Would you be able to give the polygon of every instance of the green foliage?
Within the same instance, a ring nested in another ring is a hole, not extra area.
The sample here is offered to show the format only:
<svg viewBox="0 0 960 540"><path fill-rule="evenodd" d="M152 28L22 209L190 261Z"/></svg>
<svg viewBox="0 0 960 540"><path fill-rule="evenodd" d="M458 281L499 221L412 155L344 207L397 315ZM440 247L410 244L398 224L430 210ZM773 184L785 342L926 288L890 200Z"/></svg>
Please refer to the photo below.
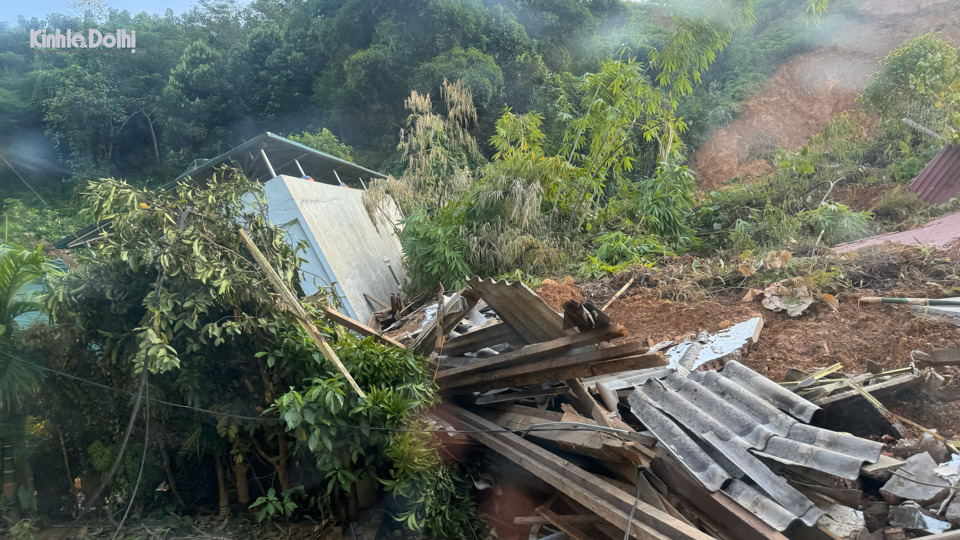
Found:
<svg viewBox="0 0 960 540"><path fill-rule="evenodd" d="M399 237L408 262L409 293L414 294L430 290L439 283L450 289L462 286L463 279L474 274L468 261L470 255L468 243L462 236L462 211L458 211L455 203L451 203L446 207L440 210L434 219L430 218L424 210L417 210L402 221L403 228L399 230Z"/></svg>
<svg viewBox="0 0 960 540"><path fill-rule="evenodd" d="M465 50L458 47L445 52L428 62L420 65L413 76L414 83L417 87L425 89L439 88L445 80L462 80L473 95L477 106L483 108L497 108L502 104L504 86L503 71L497 64L494 58L474 48Z"/></svg>
<svg viewBox="0 0 960 540"><path fill-rule="evenodd" d="M908 41L893 51L885 58L877 72L872 76L864 90L861 98L865 104L874 110L884 119L899 120L904 117L912 117L917 121L924 122L932 109L943 107L944 102L956 102L960 96L960 58L956 49L936 33L928 33Z"/></svg>
<svg viewBox="0 0 960 540"><path fill-rule="evenodd" d="M0 215L0 243L19 245L26 245L39 244L41 240L55 241L80 227L86 222L84 217L66 208L61 211L49 209L39 203L29 204L20 199L10 199L2 200L2 215Z"/></svg>
<svg viewBox="0 0 960 540"><path fill-rule="evenodd" d="M870 212L855 212L845 205L838 203L829 204L825 203L820 205L817 209L805 211L798 214L798 218L815 232L822 231L824 240L829 246L845 241L858 239L868 235L870 231L869 223L873 216Z"/></svg>
<svg viewBox="0 0 960 540"><path fill-rule="evenodd" d="M890 224L899 224L918 214L928 206L918 196L903 185L896 185L884 193L871 209L876 220Z"/></svg>
<svg viewBox="0 0 960 540"><path fill-rule="evenodd" d="M422 418L422 413L438 401L437 387L430 379L431 374L424 359L406 350L382 345L370 337L358 339L347 334L334 345L335 352L367 395L363 400L351 392L342 377L328 365L324 366L326 372L281 395L265 414L274 412L284 420L298 453L311 457L324 480L327 493L337 490L349 493L356 482L367 478L376 480L410 504L403 518L410 528L442 528L459 534L444 537L462 536L476 525L476 513L468 499L461 497L457 502L461 510L446 507L458 491L450 486L451 473L445 472L438 453L438 441L427 431L391 431L395 429L426 430L429 426ZM438 487L437 493L423 492Z"/></svg>
<svg viewBox="0 0 960 540"><path fill-rule="evenodd" d="M250 509L260 508L257 514L257 520L262 523L266 519L274 519L281 516L289 518L298 507L297 503L289 498L295 491L301 491L303 487L299 487L283 490L278 496L275 488L272 487L268 489L266 494L258 498L250 505Z"/></svg>
<svg viewBox="0 0 960 540"><path fill-rule="evenodd" d="M34 250L27 250L6 246L0 244L0 339L16 330L14 318L32 311L43 311L43 306L40 300L40 293L36 291L30 292L25 291L26 287L35 281L41 279L54 272L53 267L48 263L39 246Z"/></svg>
<svg viewBox="0 0 960 540"><path fill-rule="evenodd" d="M696 186L693 173L686 167L670 162L661 164L653 178L640 182L637 189L635 214L640 227L649 233L662 239L679 251L690 249L700 242L695 236L696 232L690 223L695 201Z"/></svg>
<svg viewBox="0 0 960 540"><path fill-rule="evenodd" d="M673 255L671 251L666 248L656 236L650 235L639 237L630 236L619 231L613 231L600 236L595 239L596 250L581 267L579 272L582 277L589 279L597 279L609 274L618 272L630 266L645 264L651 264L652 260L658 256Z"/></svg>
<svg viewBox="0 0 960 540"><path fill-rule="evenodd" d="M342 159L348 161L354 162L353 149L351 146L341 143L335 135L325 127L321 131L313 133L305 131L300 134L291 134L287 138L293 141Z"/></svg>
<svg viewBox="0 0 960 540"><path fill-rule="evenodd" d="M22 519L11 527L9 532L13 540L35 540L38 536L39 531L37 527L35 527L32 520L28 519Z"/></svg>
<svg viewBox="0 0 960 540"><path fill-rule="evenodd" d="M405 523L409 530L422 530L430 538L471 538L479 540L490 537L482 532L486 529L473 498L473 483L471 479L450 468L438 467L430 471L425 471L418 479L409 496L410 507L395 518Z"/></svg>

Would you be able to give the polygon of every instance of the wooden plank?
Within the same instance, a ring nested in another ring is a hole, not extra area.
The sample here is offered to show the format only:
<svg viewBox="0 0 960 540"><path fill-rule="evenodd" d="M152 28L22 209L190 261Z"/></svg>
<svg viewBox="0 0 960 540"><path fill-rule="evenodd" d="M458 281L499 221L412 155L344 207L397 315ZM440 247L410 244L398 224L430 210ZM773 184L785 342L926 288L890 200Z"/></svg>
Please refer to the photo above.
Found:
<svg viewBox="0 0 960 540"><path fill-rule="evenodd" d="M571 392L576 398L577 402L581 405L582 412L602 425L610 427L615 427L614 423L610 416L608 411L593 398L586 389L578 378L565 381Z"/></svg>
<svg viewBox="0 0 960 540"><path fill-rule="evenodd" d="M435 381L442 386L443 382L453 377L461 376L465 374L492 370L514 364L522 364L542 359L548 356L623 336L627 334L626 330L620 325L611 325L605 328L563 337L554 340L528 345L519 350L505 353L493 357L480 359L460 358L451 358L452 362L459 360L470 362L464 365L440 371Z"/></svg>
<svg viewBox="0 0 960 540"><path fill-rule="evenodd" d="M480 405L493 404L531 399L542 397L560 395L566 394L569 390L566 386L560 386L551 388L504 392L493 394L485 395L477 397L474 403Z"/></svg>
<svg viewBox="0 0 960 540"><path fill-rule="evenodd" d="M372 336L378 341L383 344L400 348L406 348L403 344L389 337L378 332L372 328L343 314L336 310L326 307L323 310L327 318L352 330L364 336Z"/></svg>
<svg viewBox="0 0 960 540"><path fill-rule="evenodd" d="M554 358L477 373L468 373L459 377L452 378L448 377L437 382L442 388L455 388L474 384L546 371L554 371L582 364L607 361L628 356L642 355L647 349L640 343L627 343L612 347L573 354L560 355ZM534 381L538 382L548 382L552 380L564 380L551 376ZM650 364L660 357L655 355L649 359ZM516 384L507 384L500 387L520 386Z"/></svg>
<svg viewBox="0 0 960 540"><path fill-rule="evenodd" d="M636 355L601 362L576 364L558 369L550 367L540 368L536 371L522 375L482 382L474 385L441 390L447 395L457 395L465 393L483 391L495 389L553 382L556 377L562 380L569 380L574 378L594 376L647 367L656 362L663 362L662 356Z"/></svg>
<svg viewBox="0 0 960 540"><path fill-rule="evenodd" d="M555 527L568 536L572 540L593 540L562 517L546 508L541 506L536 509L537 513L548 521Z"/></svg>
<svg viewBox="0 0 960 540"><path fill-rule="evenodd" d="M240 228L240 235L241 239L254 258L261 271L265 274L282 301L292 313L327 360L331 362L346 379L355 392L361 397L365 397L364 393L334 352L324 339L297 299L280 278L245 230Z"/></svg>
<svg viewBox="0 0 960 540"><path fill-rule="evenodd" d="M624 447L625 442L611 435L596 431L574 431L558 429L557 430L528 432L523 436L541 441L551 446L599 460L616 461L621 459L621 455L618 451ZM507 429L516 430L524 430L540 424L558 421L553 419L527 415L515 412L488 409L475 411L481 416Z"/></svg>
<svg viewBox="0 0 960 540"><path fill-rule="evenodd" d="M80 266L72 257L54 246L46 240L42 239L40 240L44 250L61 259L71 269L76 269Z"/></svg>
<svg viewBox="0 0 960 540"><path fill-rule="evenodd" d="M456 356L468 352L472 352L487 346L503 343L527 344L520 335L509 325L505 323L498 323L462 335L447 341L444 347L444 353L451 356Z"/></svg>
<svg viewBox="0 0 960 540"><path fill-rule="evenodd" d="M487 433L482 430L500 430L497 425L459 407L449 405L435 411L459 429L472 430L468 435L527 470L621 530L626 531L630 512L635 506L634 519L630 527L630 536L637 539L708 540L710 536L641 501L634 505L635 498L597 477L531 442L510 433Z"/></svg>
<svg viewBox="0 0 960 540"><path fill-rule="evenodd" d="M916 374L906 374L900 376L894 377L889 380L882 382L861 387L862 389L871 394L886 394L920 384L924 379ZM812 399L811 401L816 405L821 407L849 399L863 396L855 390L851 390L824 397Z"/></svg>
<svg viewBox="0 0 960 540"><path fill-rule="evenodd" d="M589 524L604 523L603 519L595 515L585 514L562 515L561 517L568 523L578 525L583 524ZM513 525L541 525L550 523L544 517L540 515L534 516L518 516L513 519Z"/></svg>
<svg viewBox="0 0 960 540"><path fill-rule="evenodd" d="M377 304L387 310L392 310L391 306L376 298L366 293L362 293L364 297L373 303Z"/></svg>

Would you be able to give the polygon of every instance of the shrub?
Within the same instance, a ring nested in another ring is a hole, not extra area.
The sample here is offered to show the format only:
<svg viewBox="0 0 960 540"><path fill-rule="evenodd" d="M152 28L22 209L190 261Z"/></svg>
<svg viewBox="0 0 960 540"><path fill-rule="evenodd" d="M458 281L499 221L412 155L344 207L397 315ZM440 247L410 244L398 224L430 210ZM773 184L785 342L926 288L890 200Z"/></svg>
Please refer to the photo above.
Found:
<svg viewBox="0 0 960 540"><path fill-rule="evenodd" d="M824 203L818 209L802 212L797 216L802 222L811 227L818 236L822 230L824 243L831 245L845 241L854 240L866 236L870 231L869 221L874 217L870 212L855 212L847 206L839 203L828 204Z"/></svg>
<svg viewBox="0 0 960 540"><path fill-rule="evenodd" d="M899 224L917 214L928 205L917 197L918 196L903 185L898 185L885 192L870 210L876 219L891 224Z"/></svg>

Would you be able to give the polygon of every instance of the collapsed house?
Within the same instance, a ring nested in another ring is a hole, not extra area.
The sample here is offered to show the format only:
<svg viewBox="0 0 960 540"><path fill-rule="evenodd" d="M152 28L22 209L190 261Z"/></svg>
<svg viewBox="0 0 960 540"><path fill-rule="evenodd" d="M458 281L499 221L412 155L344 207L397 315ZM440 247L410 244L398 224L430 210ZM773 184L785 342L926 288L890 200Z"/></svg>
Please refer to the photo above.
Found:
<svg viewBox="0 0 960 540"><path fill-rule="evenodd" d="M324 289L332 289L339 298L344 313L359 321L370 321L375 311L391 307L383 304L399 294L405 277L400 244L395 232L396 224L401 217L400 210L390 198L380 202L372 216L361 199L367 181L384 175L269 132L266 132L212 159L198 160L178 177L175 183L188 178L201 183L207 180L223 167L235 167L249 179L263 183L269 217L278 227L286 231L288 241L293 245L300 244L304 247L301 284L306 295L313 295ZM55 248L67 250L94 244L109 227L110 223L99 223L77 232L55 244Z"/></svg>
<svg viewBox="0 0 960 540"><path fill-rule="evenodd" d="M568 300L559 314L523 284L471 278L467 288L435 304L428 320L389 338L351 323L351 328L428 355L445 403L431 413L451 454L464 459L463 445L488 454L498 473L488 479L494 522L499 538L816 539L906 538L943 531L960 522L960 505L952 496L960 476L950 458L959 464L954 443L929 437L891 453L886 444L903 420L884 409L874 397L911 387L934 393L943 379L929 367L953 361L916 355L915 366L852 376L838 375L839 364L808 373L795 370L782 382L774 382L737 361L739 350L759 340L763 318L754 318L682 343L617 342L627 331L594 305Z"/></svg>

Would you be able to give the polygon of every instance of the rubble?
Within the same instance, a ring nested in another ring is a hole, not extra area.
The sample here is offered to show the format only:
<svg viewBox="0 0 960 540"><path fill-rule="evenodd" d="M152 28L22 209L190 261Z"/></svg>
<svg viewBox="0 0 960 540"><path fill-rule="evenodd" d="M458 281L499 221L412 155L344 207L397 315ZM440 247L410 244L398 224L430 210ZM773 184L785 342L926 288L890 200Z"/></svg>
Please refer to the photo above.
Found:
<svg viewBox="0 0 960 540"><path fill-rule="evenodd" d="M941 501L946 497L949 491L949 483L932 472L938 465L926 451L914 455L907 459L905 466L897 471L879 491L890 504L900 504L907 500L914 501L922 506L926 507Z"/></svg>
<svg viewBox="0 0 960 540"><path fill-rule="evenodd" d="M750 317L737 324L724 322L718 331L691 333L679 343L637 340L612 316L584 297L555 298L556 312L522 283L471 278L466 289L445 298L439 316L429 317L407 347L415 346L430 357L445 404L434 411L455 437L469 437L562 495L562 508L552 507L549 495L531 502L525 513L508 516L513 527L535 527L541 537L552 531L570 538L622 537L628 527L632 538L721 538L752 539L815 538L907 538L944 530L960 520L960 504L951 497L955 469L949 467L955 448L937 434L905 439L923 427L888 411L880 401L908 392L935 393L945 379L916 352L917 363L891 370L878 363L870 373L848 375L842 362L790 373L786 381L774 381L738 361L762 339L763 317ZM619 300L620 311L632 300Z"/></svg>

